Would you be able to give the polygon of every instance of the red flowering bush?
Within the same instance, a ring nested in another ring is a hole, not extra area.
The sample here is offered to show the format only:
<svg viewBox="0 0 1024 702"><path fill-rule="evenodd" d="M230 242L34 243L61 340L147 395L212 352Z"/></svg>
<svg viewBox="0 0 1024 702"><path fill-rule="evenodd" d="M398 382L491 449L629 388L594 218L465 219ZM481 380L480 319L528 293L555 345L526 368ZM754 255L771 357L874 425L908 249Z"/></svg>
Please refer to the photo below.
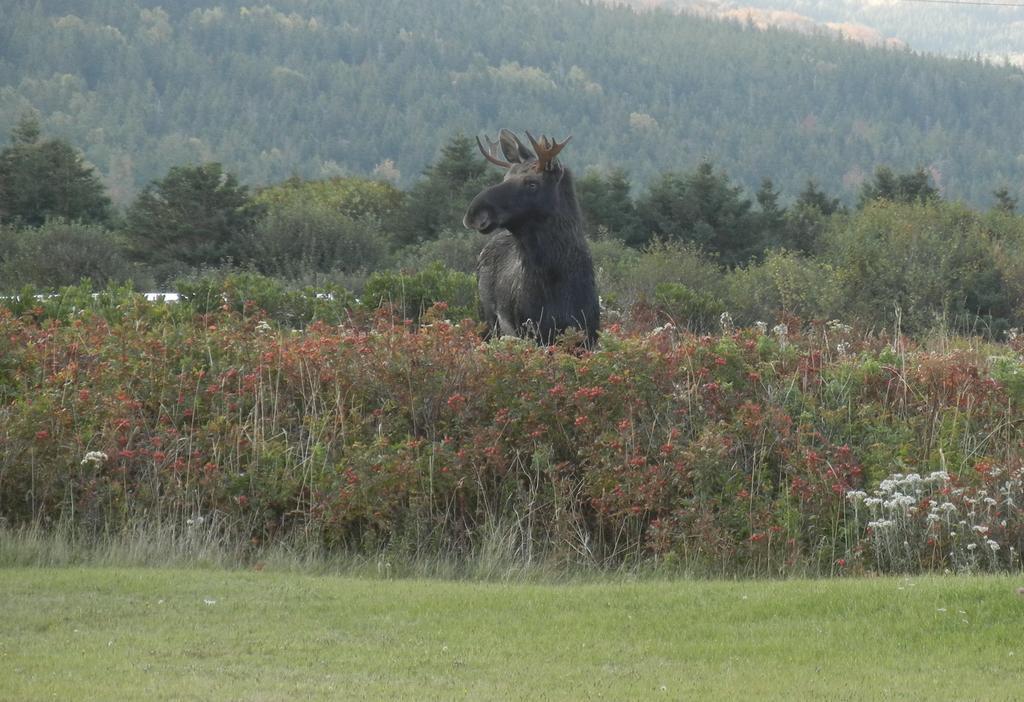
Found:
<svg viewBox="0 0 1024 702"><path fill-rule="evenodd" d="M1000 558L975 561L976 567L1019 567L1008 555L1024 547L1014 485L989 486L985 465L1017 477L1024 453L1019 398L989 371L1007 374L1007 360L994 364L973 351L929 352L875 338L859 338L841 325L780 325L773 330L743 329L703 337L662 327L654 332L607 330L596 353L578 353L571 343L549 349L511 338L483 345L474 322L448 322L443 304L427 311L417 326L380 311L374 316L314 323L300 332L278 329L250 306L227 305L195 315L130 299L96 312L62 315L0 309L0 518L10 525L72 523L83 532L113 531L148 520L188 522L204 517L242 539L263 543L300 531L317 536L326 547L362 550L393 548L471 556L500 524L511 556L600 564L667 562L711 572L758 574L963 567L970 559L943 556L952 537L923 521L907 541L912 557L896 559L879 545L877 520L849 495L867 496L894 473L948 471L961 499L1000 499L991 520L974 523L999 534Z"/></svg>

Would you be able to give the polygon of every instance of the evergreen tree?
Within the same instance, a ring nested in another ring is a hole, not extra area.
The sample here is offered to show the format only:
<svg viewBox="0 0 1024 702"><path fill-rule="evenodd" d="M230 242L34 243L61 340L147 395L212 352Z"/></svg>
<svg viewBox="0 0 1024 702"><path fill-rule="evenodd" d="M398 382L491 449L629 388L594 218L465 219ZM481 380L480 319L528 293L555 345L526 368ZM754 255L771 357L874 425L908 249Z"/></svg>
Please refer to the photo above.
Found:
<svg viewBox="0 0 1024 702"><path fill-rule="evenodd" d="M915 172L903 174L896 174L889 168L884 166L877 168L873 179L865 183L862 187L860 195L859 207L863 208L867 204L876 200L885 200L891 202L909 204L917 202L922 203L934 202L940 199L940 191L931 184L928 172L919 167Z"/></svg>
<svg viewBox="0 0 1024 702"><path fill-rule="evenodd" d="M224 171L220 163L207 163L202 165L173 167L163 179L151 183L141 192L127 213L127 231L132 251L139 260L159 264L179 263L188 266L217 265L230 258L237 258L244 249L243 241L264 208L253 203L246 186L239 184L235 176Z"/></svg>
<svg viewBox="0 0 1024 702"><path fill-rule="evenodd" d="M993 195L995 199L995 203L993 209L1003 212L1012 213L1016 212L1018 202L1017 198L1011 196L1007 188L1004 186L994 191Z"/></svg>
<svg viewBox="0 0 1024 702"><path fill-rule="evenodd" d="M786 249L808 255L814 254L819 251L821 239L830 217L836 213L844 210L840 200L832 197L820 190L814 180L808 180L804 189L798 196L792 207L786 212L780 245Z"/></svg>
<svg viewBox="0 0 1024 702"><path fill-rule="evenodd" d="M0 222L12 222L17 225L36 227L55 217L86 223L106 224L110 218L110 202L99 179L94 171L70 145L59 139L42 140L39 120L33 114L22 118L11 132L11 145L0 152Z"/></svg>
<svg viewBox="0 0 1024 702"><path fill-rule="evenodd" d="M461 230L462 219L470 202L485 187L500 180L501 174L480 156L475 141L462 134L457 134L443 148L439 159L424 171L424 177L410 189L396 228L396 239L403 244L413 244L435 239L445 230Z"/></svg>
<svg viewBox="0 0 1024 702"><path fill-rule="evenodd" d="M650 238L649 233L644 230L630 194L631 188L627 173L622 169L616 168L607 173L590 172L576 182L577 194L589 236L596 239L605 234L621 240L628 245L638 247L648 242Z"/></svg>
<svg viewBox="0 0 1024 702"><path fill-rule="evenodd" d="M653 183L648 192L638 203L637 208L643 225L661 239L693 242L709 252L717 255L724 265L733 266L745 262L764 248L759 234L751 225L751 201L742 197L742 187L732 185L725 173L715 173L713 165L706 161L700 164L695 172L685 176L675 173L665 173Z"/></svg>
<svg viewBox="0 0 1024 702"><path fill-rule="evenodd" d="M754 216L756 227L760 234L760 238L765 247L772 246L784 245L785 235L786 209L779 204L780 191L776 190L772 178L764 177L760 187L755 195L755 199L759 206L760 211Z"/></svg>
<svg viewBox="0 0 1024 702"><path fill-rule="evenodd" d="M831 197L819 189L817 184L812 180L808 180L805 189L798 195L796 205L814 206L822 215L829 216L843 208L840 199Z"/></svg>

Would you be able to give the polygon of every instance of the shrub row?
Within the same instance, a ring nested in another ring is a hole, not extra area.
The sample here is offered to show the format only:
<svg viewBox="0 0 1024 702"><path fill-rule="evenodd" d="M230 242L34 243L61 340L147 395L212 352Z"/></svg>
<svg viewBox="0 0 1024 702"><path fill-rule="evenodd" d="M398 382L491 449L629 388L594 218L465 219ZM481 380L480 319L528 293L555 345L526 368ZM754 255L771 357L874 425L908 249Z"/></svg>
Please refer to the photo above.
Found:
<svg viewBox="0 0 1024 702"><path fill-rule="evenodd" d="M601 565L656 563L728 574L1018 568L1024 537L1024 429L1020 422L1024 385L1020 345L930 350L899 339L859 335L840 324L730 329L701 337L669 326L638 334L611 324L595 354L540 348L511 338L483 346L475 322L448 321L452 309L437 303L416 325L386 311L314 322L302 331L282 329L252 304L225 302L205 310L148 304L136 296L106 294L48 313L49 300L18 311L0 307L0 517L9 524L64 524L84 534L115 532L143 521L216 526L258 545L302 532L327 548L473 557L497 533L509 557Z"/></svg>

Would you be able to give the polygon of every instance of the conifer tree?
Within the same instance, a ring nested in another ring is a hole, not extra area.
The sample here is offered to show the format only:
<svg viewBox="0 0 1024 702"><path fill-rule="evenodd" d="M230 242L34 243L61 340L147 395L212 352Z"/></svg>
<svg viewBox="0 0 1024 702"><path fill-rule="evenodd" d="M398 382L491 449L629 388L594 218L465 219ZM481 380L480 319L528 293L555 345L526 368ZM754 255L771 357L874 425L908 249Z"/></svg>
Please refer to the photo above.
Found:
<svg viewBox="0 0 1024 702"><path fill-rule="evenodd" d="M11 145L0 152L0 223L11 223L22 226L40 226L51 218L100 224L109 222L111 204L96 173L68 143L59 139L42 139L39 119L33 115L25 115L11 131Z"/></svg>
<svg viewBox="0 0 1024 702"><path fill-rule="evenodd" d="M188 266L217 265L232 257L238 258L243 238L262 212L262 208L252 202L246 186L240 185L234 175L224 171L220 163L208 163L198 166L172 167L165 177L146 186L127 212L127 228L132 250L139 260L156 263L180 263Z"/></svg>
<svg viewBox="0 0 1024 702"><path fill-rule="evenodd" d="M1018 203L1017 198L1011 196L1007 188L1003 186L994 191L993 195L995 199L994 209L998 211L1010 213L1015 213Z"/></svg>
<svg viewBox="0 0 1024 702"><path fill-rule="evenodd" d="M463 134L457 134L443 148L439 159L424 171L424 178L411 188L406 199L404 210L396 227L396 239L403 244L413 244L438 238L443 230L462 230L462 218L470 202L483 188L499 180L502 174L487 164L477 151L475 142Z"/></svg>

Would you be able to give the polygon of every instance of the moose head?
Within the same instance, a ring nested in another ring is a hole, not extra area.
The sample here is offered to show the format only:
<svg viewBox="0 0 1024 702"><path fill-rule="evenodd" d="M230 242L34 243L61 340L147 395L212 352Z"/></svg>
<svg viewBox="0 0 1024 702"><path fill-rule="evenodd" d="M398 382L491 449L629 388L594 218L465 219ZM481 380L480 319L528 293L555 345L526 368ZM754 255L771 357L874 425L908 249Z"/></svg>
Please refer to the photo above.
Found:
<svg viewBox="0 0 1024 702"><path fill-rule="evenodd" d="M526 131L533 151L526 147L513 132L502 128L497 142L488 141L487 147L477 138L478 147L487 161L507 170L502 182L481 192L471 203L463 220L465 226L488 234L499 228L515 232L523 224L536 223L567 209L574 210L576 206L574 193L571 184L564 183L566 170L555 158L570 140L571 136L560 143L543 136L539 141Z"/></svg>

